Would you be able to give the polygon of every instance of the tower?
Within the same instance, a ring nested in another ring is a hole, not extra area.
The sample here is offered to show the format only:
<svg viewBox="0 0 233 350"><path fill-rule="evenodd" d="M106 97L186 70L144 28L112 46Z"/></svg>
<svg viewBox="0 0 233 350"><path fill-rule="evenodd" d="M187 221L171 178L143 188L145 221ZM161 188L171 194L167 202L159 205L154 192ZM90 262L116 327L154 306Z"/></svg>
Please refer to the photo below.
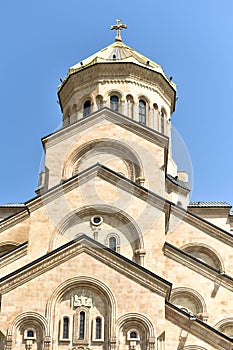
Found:
<svg viewBox="0 0 233 350"><path fill-rule="evenodd" d="M0 259L1 276L0 283L1 302L0 325L0 342L2 349L60 350L69 349L151 350L178 349L231 349L233 331L232 318L233 308L230 301L233 280L230 276L232 243L230 206L226 203L189 203L189 187L187 175L179 171L172 157L171 134L171 116L175 109L176 95L176 86L165 74L161 66L139 53L122 42L120 31L127 26L119 22L111 28L118 30L115 42L70 68L66 77L57 90L63 116L62 128L42 139L45 155L44 171L40 175L36 196L22 205L1 206L0 239L2 249Z"/></svg>

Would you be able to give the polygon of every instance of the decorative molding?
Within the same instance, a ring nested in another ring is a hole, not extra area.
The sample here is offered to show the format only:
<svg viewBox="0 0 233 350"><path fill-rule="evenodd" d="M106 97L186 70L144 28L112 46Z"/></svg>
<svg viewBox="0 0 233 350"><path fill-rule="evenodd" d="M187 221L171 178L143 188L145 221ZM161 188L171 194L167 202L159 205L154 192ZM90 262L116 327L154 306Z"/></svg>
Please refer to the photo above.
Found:
<svg viewBox="0 0 233 350"><path fill-rule="evenodd" d="M143 268L134 264L129 260L108 249L104 246L96 242L85 236L81 236L80 238L65 245L57 249L53 252L24 267L11 274L6 276L0 280L0 293L4 294L44 273L61 264L84 252L121 273L140 284L166 298L168 298L171 288L171 284L158 276Z"/></svg>
<svg viewBox="0 0 233 350"><path fill-rule="evenodd" d="M166 319L176 325L178 328L186 331L200 339L214 348L220 350L224 349L228 350L232 348L232 343L233 343L232 339L226 336L222 333L218 331L204 322L198 319L191 319L189 314L170 303L166 302L165 309L165 313Z"/></svg>
<svg viewBox="0 0 233 350"><path fill-rule="evenodd" d="M30 215L27 208L25 208L15 214L11 215L11 216L6 218L1 221L0 222L0 232L1 232L23 221L28 218L29 218Z"/></svg>
<svg viewBox="0 0 233 350"><path fill-rule="evenodd" d="M139 81L139 84L143 82L147 88L155 86L160 88L162 95L166 97L170 102L172 112L174 109L176 92L167 79L159 72L154 71L148 68L140 66L134 63L113 63L98 63L91 66L87 67L82 70L69 75L68 79L64 83L60 89L58 93L59 97L62 107L63 107L67 104L71 97L75 92L75 87L77 86L82 87L82 91L89 83L93 84L93 80L97 86L100 81L105 82L113 81L117 81L125 83L125 81L134 80ZM117 75L118 79L114 79Z"/></svg>
<svg viewBox="0 0 233 350"><path fill-rule="evenodd" d="M8 253L3 255L4 256L0 257L0 268L1 268L11 263L16 260L21 258L27 254L28 242L25 242L14 249Z"/></svg>
<svg viewBox="0 0 233 350"><path fill-rule="evenodd" d="M174 215L179 218L182 218L183 221L195 227L200 229L205 233L216 239L221 241L226 244L232 247L233 247L233 237L232 233L229 232L224 230L219 227L200 217L188 211L177 206L173 203L170 202L171 206L171 214L169 215ZM169 230L168 233L169 235Z"/></svg>
<svg viewBox="0 0 233 350"><path fill-rule="evenodd" d="M105 120L117 125L122 128L128 130L133 133L161 147L166 149L168 148L169 138L165 135L163 135L157 131L146 126L122 114L112 111L109 107L104 107L101 109L96 111L89 115L84 118L82 118L70 125L62 128L52 134L46 136L41 140L45 148L48 148L74 135L77 135L77 132L81 132L87 129L91 128L95 126L102 121Z"/></svg>
<svg viewBox="0 0 233 350"><path fill-rule="evenodd" d="M233 291L233 278L225 274L202 261L185 252L166 242L164 246L164 254L168 257L182 265L185 266L207 278L213 281L217 284L222 286L231 291Z"/></svg>

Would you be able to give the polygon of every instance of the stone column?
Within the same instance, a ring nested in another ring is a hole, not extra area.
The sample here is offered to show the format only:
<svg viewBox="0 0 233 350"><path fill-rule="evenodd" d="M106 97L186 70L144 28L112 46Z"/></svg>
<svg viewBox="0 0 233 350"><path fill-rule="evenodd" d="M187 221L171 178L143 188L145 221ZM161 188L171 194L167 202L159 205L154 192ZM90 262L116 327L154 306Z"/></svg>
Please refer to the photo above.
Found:
<svg viewBox="0 0 233 350"><path fill-rule="evenodd" d="M111 337L110 342L110 350L116 350L116 347L117 341L116 337Z"/></svg>
<svg viewBox="0 0 233 350"><path fill-rule="evenodd" d="M5 350L12 350L12 345L13 341L12 340L12 336L10 335L8 335L6 341Z"/></svg>
<svg viewBox="0 0 233 350"><path fill-rule="evenodd" d="M51 340L50 342L50 337L45 337L44 344L44 350L49 350L50 348Z"/></svg>
<svg viewBox="0 0 233 350"><path fill-rule="evenodd" d="M136 253L139 258L139 262L141 266L144 266L144 260L146 253L145 249L144 249L140 248L142 249L137 249L135 253Z"/></svg>

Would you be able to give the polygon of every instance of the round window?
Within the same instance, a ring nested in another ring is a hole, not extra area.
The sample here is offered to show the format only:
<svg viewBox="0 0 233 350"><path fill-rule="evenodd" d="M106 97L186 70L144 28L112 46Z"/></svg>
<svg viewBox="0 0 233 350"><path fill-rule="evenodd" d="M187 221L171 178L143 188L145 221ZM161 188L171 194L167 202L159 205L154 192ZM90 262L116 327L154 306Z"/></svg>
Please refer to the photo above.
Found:
<svg viewBox="0 0 233 350"><path fill-rule="evenodd" d="M101 216L97 215L96 215L92 217L91 220L91 224L95 226L98 226L102 224L103 220L103 218Z"/></svg>

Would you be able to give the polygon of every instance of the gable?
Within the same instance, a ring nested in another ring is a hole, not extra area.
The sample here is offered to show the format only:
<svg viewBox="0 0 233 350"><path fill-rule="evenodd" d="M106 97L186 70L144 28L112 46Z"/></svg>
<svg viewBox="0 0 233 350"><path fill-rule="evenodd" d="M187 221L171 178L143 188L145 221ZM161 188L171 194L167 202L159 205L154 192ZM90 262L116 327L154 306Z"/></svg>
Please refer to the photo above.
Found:
<svg viewBox="0 0 233 350"><path fill-rule="evenodd" d="M47 173L48 182L44 184L44 188L50 188L58 184L62 180L66 179L98 162L105 165L114 170L123 174L130 179L136 182L143 178L146 186L155 191L155 187L151 181L152 177L151 166L153 163L153 173L157 174L161 168L165 166L167 159L168 138L134 121L108 109L104 109L94 113L64 129L60 130L56 133L43 139L43 143L46 149L46 159L45 166ZM162 189L165 185L160 182Z"/></svg>

